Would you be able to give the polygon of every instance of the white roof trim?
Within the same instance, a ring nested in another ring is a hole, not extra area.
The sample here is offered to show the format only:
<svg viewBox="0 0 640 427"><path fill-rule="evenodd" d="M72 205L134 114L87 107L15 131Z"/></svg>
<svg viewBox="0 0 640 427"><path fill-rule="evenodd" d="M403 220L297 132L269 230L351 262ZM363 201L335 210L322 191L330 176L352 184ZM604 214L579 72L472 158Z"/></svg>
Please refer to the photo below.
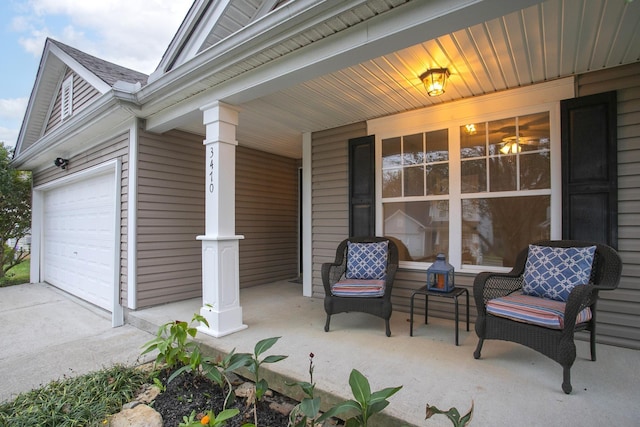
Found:
<svg viewBox="0 0 640 427"><path fill-rule="evenodd" d="M77 74L95 88L102 94L108 92L111 88L108 84L86 68L61 49L54 43L49 42L49 51L59 58Z"/></svg>

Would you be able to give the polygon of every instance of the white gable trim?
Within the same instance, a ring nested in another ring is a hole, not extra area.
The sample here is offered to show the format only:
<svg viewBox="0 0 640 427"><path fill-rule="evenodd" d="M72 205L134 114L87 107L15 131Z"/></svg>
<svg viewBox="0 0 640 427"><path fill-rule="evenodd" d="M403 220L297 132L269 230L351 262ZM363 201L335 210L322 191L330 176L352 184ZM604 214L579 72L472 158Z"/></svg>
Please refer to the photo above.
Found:
<svg viewBox="0 0 640 427"><path fill-rule="evenodd" d="M53 43L49 43L49 50L48 54L52 54L56 56L61 60L78 75L92 86L98 90L102 95L112 88L105 82L74 59Z"/></svg>
<svg viewBox="0 0 640 427"><path fill-rule="evenodd" d="M218 1L211 7L207 9L200 19L200 21L205 23L194 31L186 42L176 58L173 67L185 62L196 55L209 34L229 5L230 0Z"/></svg>

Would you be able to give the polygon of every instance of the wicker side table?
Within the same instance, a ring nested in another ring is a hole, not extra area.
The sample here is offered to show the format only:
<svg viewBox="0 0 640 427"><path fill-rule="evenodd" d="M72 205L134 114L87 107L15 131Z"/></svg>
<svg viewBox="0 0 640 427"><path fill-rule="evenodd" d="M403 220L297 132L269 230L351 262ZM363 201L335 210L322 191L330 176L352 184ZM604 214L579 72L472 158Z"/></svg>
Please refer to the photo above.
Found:
<svg viewBox="0 0 640 427"><path fill-rule="evenodd" d="M410 310L410 336L413 336L413 324L414 302L415 295L425 295L425 324L428 324L428 302L430 296L449 298L454 299L455 313L455 343L458 347L459 339L459 330L458 332L459 314L458 297L464 293L466 297L466 330L469 331L469 293L468 289L459 287L454 287L452 291L448 292L429 291L426 285L414 291L411 297Z"/></svg>

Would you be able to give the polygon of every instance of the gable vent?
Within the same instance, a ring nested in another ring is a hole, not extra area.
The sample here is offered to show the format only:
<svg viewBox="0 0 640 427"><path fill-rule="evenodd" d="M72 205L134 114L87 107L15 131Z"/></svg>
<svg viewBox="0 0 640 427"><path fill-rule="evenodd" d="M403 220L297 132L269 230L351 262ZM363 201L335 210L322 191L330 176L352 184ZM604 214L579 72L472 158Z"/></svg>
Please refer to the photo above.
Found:
<svg viewBox="0 0 640 427"><path fill-rule="evenodd" d="M64 80L62 87L62 99L61 114L61 118L63 121L71 116L73 112L73 75Z"/></svg>

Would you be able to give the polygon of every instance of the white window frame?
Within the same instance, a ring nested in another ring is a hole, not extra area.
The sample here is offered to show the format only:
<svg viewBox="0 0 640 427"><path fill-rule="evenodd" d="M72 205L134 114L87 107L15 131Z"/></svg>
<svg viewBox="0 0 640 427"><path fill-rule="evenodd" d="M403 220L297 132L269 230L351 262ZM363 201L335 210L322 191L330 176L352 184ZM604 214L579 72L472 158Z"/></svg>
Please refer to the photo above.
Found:
<svg viewBox="0 0 640 427"><path fill-rule="evenodd" d="M550 235L553 240L561 238L562 213L560 100L574 97L574 78L566 78L527 87L440 105L400 114L372 120L368 122L368 134L375 134L376 148L376 234L383 235L382 178L382 140L399 136L431 131L445 128L449 129L449 208L450 218L461 218L462 212L461 176L460 171L460 126L470 123L484 122L549 111L551 147L551 224ZM510 268L469 265L462 265L461 221L449 220L449 250L447 261L453 265L456 271L474 273L487 270L508 271ZM432 264L423 262L400 261L400 268L423 270ZM532 194L531 191L522 192L516 191L513 195ZM491 197L491 193L487 192L481 196Z"/></svg>
<svg viewBox="0 0 640 427"><path fill-rule="evenodd" d="M72 116L73 112L73 75L69 75L63 82L61 89L61 120L63 121L67 119Z"/></svg>

